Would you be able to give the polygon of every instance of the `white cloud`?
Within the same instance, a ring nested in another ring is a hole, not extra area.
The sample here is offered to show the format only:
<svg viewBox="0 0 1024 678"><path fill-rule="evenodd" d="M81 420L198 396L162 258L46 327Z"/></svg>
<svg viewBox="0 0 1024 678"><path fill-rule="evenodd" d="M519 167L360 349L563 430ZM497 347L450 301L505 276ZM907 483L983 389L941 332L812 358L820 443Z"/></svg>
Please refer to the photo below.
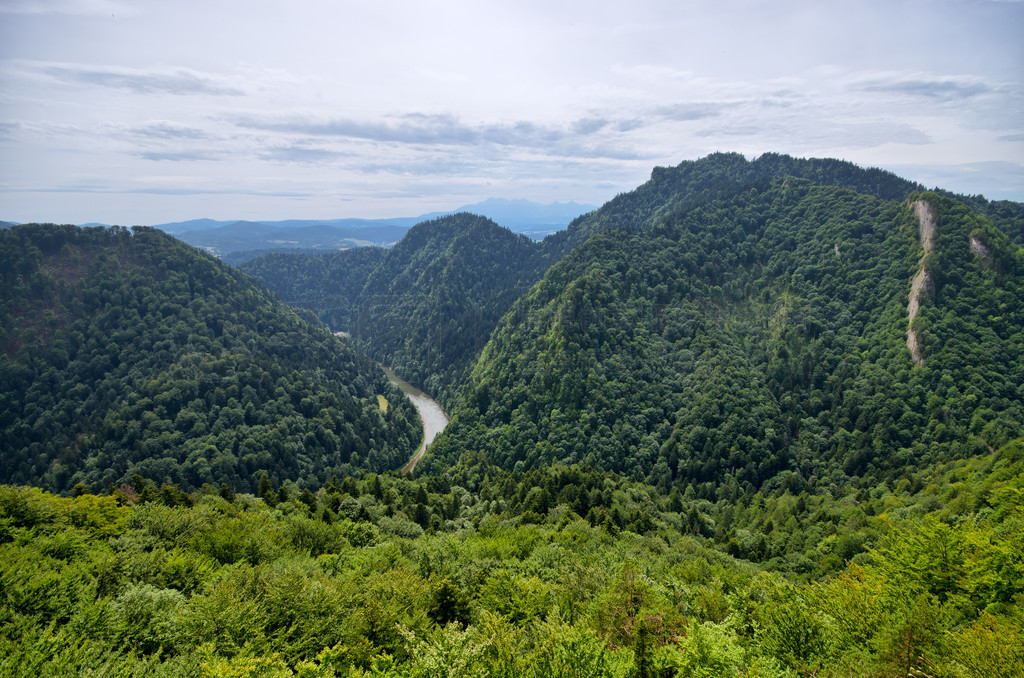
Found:
<svg viewBox="0 0 1024 678"><path fill-rule="evenodd" d="M952 181L959 174L997 186L985 195L1024 198L1016 168L1024 163L1022 4L950 0L923 12L914 1L867 0L840 8L803 0L729 2L652 0L632 6L626 23L621 4L603 0L585 6L536 1L495 5L454 1L438 5L353 4L315 1L298 7L274 0L256 6L240 1L131 4L135 11L101 0L0 3L0 202L8 218L151 223L196 217L394 216L443 209L493 196L599 203L644 181L653 165L673 164L718 150L829 155L885 167L938 168ZM125 200L77 200L98 190ZM92 209L131 211L131 219L106 216ZM143 203L138 195L180 197ZM61 193L60 201L42 200L48 190ZM933 39L955 28L957 40Z"/></svg>
<svg viewBox="0 0 1024 678"><path fill-rule="evenodd" d="M135 15L138 10L125 4L108 0L5 0L0 6L0 14L22 14L37 15L41 14L88 15L116 16L118 14L125 16Z"/></svg>

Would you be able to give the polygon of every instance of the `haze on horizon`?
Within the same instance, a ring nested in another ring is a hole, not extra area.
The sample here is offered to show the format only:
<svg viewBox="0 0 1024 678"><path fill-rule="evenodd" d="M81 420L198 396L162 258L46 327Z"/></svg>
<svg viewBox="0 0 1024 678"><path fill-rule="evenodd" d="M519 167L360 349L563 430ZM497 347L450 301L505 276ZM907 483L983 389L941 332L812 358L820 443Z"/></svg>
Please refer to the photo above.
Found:
<svg viewBox="0 0 1024 678"><path fill-rule="evenodd" d="M888 169L917 182L995 199L1024 199L1024 2L1003 0L870 0L840 5L800 0L597 2L305 2L120 2L108 0L6 0L0 4L0 220L150 224L199 218L234 219L376 218L414 215L495 197L599 204L646 181L652 168L723 151L839 158Z"/></svg>

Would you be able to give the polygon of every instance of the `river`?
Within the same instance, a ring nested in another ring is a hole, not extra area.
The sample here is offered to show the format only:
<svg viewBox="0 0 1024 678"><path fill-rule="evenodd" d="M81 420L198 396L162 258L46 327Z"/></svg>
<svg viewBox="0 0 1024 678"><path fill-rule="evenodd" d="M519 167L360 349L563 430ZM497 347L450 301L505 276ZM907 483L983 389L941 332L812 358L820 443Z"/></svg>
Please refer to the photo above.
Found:
<svg viewBox="0 0 1024 678"><path fill-rule="evenodd" d="M428 395L397 376L391 369L384 367L385 372L391 382L397 386L415 406L423 424L423 442L409 461L400 471L404 474L411 472L431 442L442 432L449 422L449 418L440 403Z"/></svg>

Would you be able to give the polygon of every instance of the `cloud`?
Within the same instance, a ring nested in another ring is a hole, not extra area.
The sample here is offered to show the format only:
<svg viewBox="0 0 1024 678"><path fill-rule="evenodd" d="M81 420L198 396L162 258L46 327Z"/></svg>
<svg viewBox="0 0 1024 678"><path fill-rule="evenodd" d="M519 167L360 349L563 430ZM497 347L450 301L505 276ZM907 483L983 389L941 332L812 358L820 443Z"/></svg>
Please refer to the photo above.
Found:
<svg viewBox="0 0 1024 678"><path fill-rule="evenodd" d="M575 121L572 126L573 133L581 135L587 135L595 133L603 129L609 125L609 121L602 118L586 118Z"/></svg>
<svg viewBox="0 0 1024 678"><path fill-rule="evenodd" d="M147 195L186 196L214 195L266 197L301 198L317 197L315 192L255 190L230 187L220 188L185 186L144 186L138 187L93 183L79 183L79 184L44 187L31 187L19 189L20 192L34 193L118 195L120 194Z"/></svg>
<svg viewBox="0 0 1024 678"><path fill-rule="evenodd" d="M862 82L859 86L860 90L869 92L920 97L941 101L965 100L994 90L990 85L975 79L958 78L881 78Z"/></svg>
<svg viewBox="0 0 1024 678"><path fill-rule="evenodd" d="M239 96L245 93L242 89L232 84L225 78L182 67L142 69L100 65L36 62L28 62L27 67L59 81L69 84L125 90L138 94L207 95L220 96Z"/></svg>
<svg viewBox="0 0 1024 678"><path fill-rule="evenodd" d="M724 106L723 104L711 103L679 103L661 107L656 109L656 113L668 120L680 122L700 120L719 116Z"/></svg>
<svg viewBox="0 0 1024 678"><path fill-rule="evenodd" d="M357 140L418 146L492 146L521 148L556 155L563 154L588 157L637 157L632 151L627 154L606 146L584 144L603 131L615 127L610 121L595 116L556 124L538 123L524 120L505 122L467 123L450 114L410 113L385 117L380 123L344 118L317 120L302 116L287 118L248 116L235 119L235 124L241 128L311 137L333 137ZM297 148L297 155L313 149Z"/></svg>
<svg viewBox="0 0 1024 678"><path fill-rule="evenodd" d="M289 119L250 117L239 118L235 123L240 127L259 130L313 136L339 137L384 142L423 144L460 144L471 143L479 138L471 128L460 123L452 116L440 115L410 114L398 117L394 122L369 122L343 118L336 118L324 120L314 120L300 116Z"/></svg>
<svg viewBox="0 0 1024 678"><path fill-rule="evenodd" d="M204 161L217 160L218 158L213 155L206 152L198 151L142 151L135 154L139 157L147 160L160 161Z"/></svg>
<svg viewBox="0 0 1024 678"><path fill-rule="evenodd" d="M16 131L21 128L21 124L16 122L0 122L0 141L10 141L14 140Z"/></svg>
<svg viewBox="0 0 1024 678"><path fill-rule="evenodd" d="M794 138L792 130L784 121L765 121L709 127L695 132L695 136L714 139L747 138L756 138L760 140L777 140L780 147L784 145L794 148L815 148L842 140L844 149L873 148L889 143L912 145L925 145L934 141L927 133L908 124L882 121L850 122L823 120L814 125L808 125L802 128L799 138Z"/></svg>
<svg viewBox="0 0 1024 678"><path fill-rule="evenodd" d="M351 154L327 149L314 148L298 145L273 147L260 154L261 159L278 162L293 163L307 163L318 164L332 161L351 156Z"/></svg>
<svg viewBox="0 0 1024 678"><path fill-rule="evenodd" d="M203 129L165 120L157 120L148 122L142 125L133 127L126 130L131 134L136 136L154 139L181 140L198 140L208 138L208 134Z"/></svg>
<svg viewBox="0 0 1024 678"><path fill-rule="evenodd" d="M1019 201L1020 187L1024 185L1024 165L1015 162L999 161L984 161L982 162L942 164L935 163L921 164L903 164L895 163L885 166L889 170L927 186L935 186L958 193L969 195L983 194L990 199L1007 199Z"/></svg>
<svg viewBox="0 0 1024 678"><path fill-rule="evenodd" d="M103 0L5 0L0 6L0 14L36 14L93 15L107 15L114 14L121 15L136 14L137 11L120 3Z"/></svg>
<svg viewBox="0 0 1024 678"><path fill-rule="evenodd" d="M719 136L726 137L734 137L755 136L765 132L764 127L753 125L729 125L725 126L718 126L701 130L695 132L695 136L702 137L715 137Z"/></svg>

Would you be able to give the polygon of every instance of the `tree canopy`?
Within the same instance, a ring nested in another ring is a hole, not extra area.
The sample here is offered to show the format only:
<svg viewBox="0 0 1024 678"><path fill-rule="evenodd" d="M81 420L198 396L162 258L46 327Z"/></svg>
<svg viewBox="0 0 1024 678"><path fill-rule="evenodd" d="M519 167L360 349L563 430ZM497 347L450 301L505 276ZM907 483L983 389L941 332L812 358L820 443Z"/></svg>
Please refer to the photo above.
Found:
<svg viewBox="0 0 1024 678"><path fill-rule="evenodd" d="M247 277L154 229L90 228L30 224L0 231L0 270L3 274L0 370L0 477L6 482L35 484L62 492L81 482L95 490L136 475L193 489L205 483L224 483L237 490L255 490L260 471L316 489L331 476L367 468L379 471L400 466L420 438L419 422L413 409L372 362L292 310ZM383 414L376 395L385 395L392 406Z"/></svg>

